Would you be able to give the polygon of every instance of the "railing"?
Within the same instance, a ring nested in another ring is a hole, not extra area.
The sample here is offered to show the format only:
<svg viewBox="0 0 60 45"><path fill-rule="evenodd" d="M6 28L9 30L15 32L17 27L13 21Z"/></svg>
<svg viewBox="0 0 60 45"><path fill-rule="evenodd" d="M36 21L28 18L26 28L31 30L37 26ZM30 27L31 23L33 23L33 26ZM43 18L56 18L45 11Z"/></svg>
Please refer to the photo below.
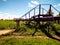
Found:
<svg viewBox="0 0 60 45"><path fill-rule="evenodd" d="M49 13L49 15L51 15L51 11L55 10L58 14L60 12L54 7L50 4L40 4L38 5L26 13L22 16L21 15L20 19L29 19L33 16L38 15L43 15ZM55 15L54 13L53 16ZM31 12L32 12L32 13L31 14ZM36 15L36 13L37 13L37 14Z"/></svg>

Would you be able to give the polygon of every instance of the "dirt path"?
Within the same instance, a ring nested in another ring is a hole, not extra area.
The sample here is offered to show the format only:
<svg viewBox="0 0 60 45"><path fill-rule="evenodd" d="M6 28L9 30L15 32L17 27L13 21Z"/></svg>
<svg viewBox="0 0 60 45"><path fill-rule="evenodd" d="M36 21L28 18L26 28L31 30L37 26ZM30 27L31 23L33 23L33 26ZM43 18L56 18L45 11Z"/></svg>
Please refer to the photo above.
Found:
<svg viewBox="0 0 60 45"><path fill-rule="evenodd" d="M50 37L45 36L12 36L10 37L19 38L41 38L46 39ZM52 37L54 37L60 40L60 37L59 37L55 35Z"/></svg>
<svg viewBox="0 0 60 45"><path fill-rule="evenodd" d="M4 36L0 38L1 39L8 39L13 38L24 39L36 38L36 39L39 38L44 39L48 39L50 37L44 36Z"/></svg>
<svg viewBox="0 0 60 45"><path fill-rule="evenodd" d="M10 32L14 30L0 30L0 35L9 33Z"/></svg>
<svg viewBox="0 0 60 45"><path fill-rule="evenodd" d="M14 38L12 37L17 38L44 38L42 39L50 38L46 36L20 36L16 35L12 35L10 36L5 36L5 38ZM0 35L9 33L10 32L15 30L0 30ZM52 37L56 37L54 38L60 39L60 37L59 37L55 35Z"/></svg>

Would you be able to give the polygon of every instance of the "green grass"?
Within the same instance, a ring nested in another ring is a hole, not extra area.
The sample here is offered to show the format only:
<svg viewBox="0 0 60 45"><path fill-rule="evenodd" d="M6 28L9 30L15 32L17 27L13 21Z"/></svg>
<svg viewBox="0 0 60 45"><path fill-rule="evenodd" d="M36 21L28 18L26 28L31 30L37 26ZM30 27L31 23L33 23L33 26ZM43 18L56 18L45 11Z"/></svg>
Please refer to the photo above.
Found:
<svg viewBox="0 0 60 45"><path fill-rule="evenodd" d="M0 45L60 45L60 41L55 40L51 39L47 39L39 38L8 38L6 39L0 39Z"/></svg>
<svg viewBox="0 0 60 45"><path fill-rule="evenodd" d="M11 20L0 20L0 30L9 29L16 29L16 22ZM25 25L25 21L20 21L20 28L19 26L20 30L18 32L22 33L23 32L22 36L23 35L28 35L33 34L34 30L35 32L35 27L33 27L33 28ZM42 31L41 33L41 29L37 29L39 30L34 34L37 35L45 35ZM56 24L52 23L54 24L57 31L60 32L60 25L58 24ZM50 33L53 34L54 34L54 31L50 30ZM33 25L34 25L34 21L33 23L30 24ZM51 29L51 28L50 27L50 29Z"/></svg>
<svg viewBox="0 0 60 45"><path fill-rule="evenodd" d="M0 20L0 30L7 29L14 29L16 24L14 21L10 20Z"/></svg>
<svg viewBox="0 0 60 45"><path fill-rule="evenodd" d="M27 38L7 38L7 39L3 37L1 38L0 36L0 45L60 45L60 41L55 40L48 38L49 39L39 38L29 38L31 37ZM15 29L16 27L16 22L15 22L11 20L0 20L0 30L5 29ZM21 35L25 35L23 36L31 34L35 31L35 28L31 28L23 24L26 23L24 21L22 22L21 20L20 24L20 28L19 33L23 33L22 32L24 33ZM43 32L42 33L40 29L38 29L38 31L34 34L37 35L45 35ZM60 32L60 25L58 24L54 24L57 31ZM54 34L53 31L49 31L53 34ZM2 39L3 38L5 39Z"/></svg>

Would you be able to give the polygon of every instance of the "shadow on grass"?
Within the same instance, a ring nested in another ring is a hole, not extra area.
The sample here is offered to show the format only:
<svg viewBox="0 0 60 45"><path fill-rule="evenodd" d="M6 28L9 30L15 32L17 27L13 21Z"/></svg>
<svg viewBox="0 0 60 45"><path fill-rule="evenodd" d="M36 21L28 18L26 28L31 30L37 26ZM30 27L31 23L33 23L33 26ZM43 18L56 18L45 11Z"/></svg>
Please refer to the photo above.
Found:
<svg viewBox="0 0 60 45"><path fill-rule="evenodd" d="M42 29L41 30L44 34L50 38L60 41L60 39L58 39L52 36L49 32L50 28L49 30L49 26L51 26L53 31L54 31L56 35L60 36L60 33L58 32L57 31L53 25L49 25L52 24L48 22L45 24L41 24L41 26L39 21L34 24L30 24L30 21L29 24L25 25L28 27L31 29L31 28L35 28L35 30L33 34L31 35L34 36L38 29ZM26 29L24 27L20 29L19 26L20 28L19 23L18 21L17 23L16 32L18 32L20 30L21 33L22 31L21 35L26 32ZM48 26L48 32L46 29Z"/></svg>
<svg viewBox="0 0 60 45"><path fill-rule="evenodd" d="M60 37L60 33L56 30L55 26L51 26L53 31L54 31L56 35Z"/></svg>
<svg viewBox="0 0 60 45"><path fill-rule="evenodd" d="M43 33L50 38L60 41L60 39L58 39L54 37L48 32L47 33L45 26L47 25L43 26L45 25L41 26L41 28L40 28ZM58 33L57 30L56 32ZM55 30L54 29L54 31L55 31Z"/></svg>
<svg viewBox="0 0 60 45"><path fill-rule="evenodd" d="M47 23L43 25L44 24L41 25L38 23L34 26L35 30L33 34L31 35L34 36L38 29L42 29L41 30L44 34L50 38L60 41L60 39L58 39L52 36L49 32L50 28L49 30L49 25L58 37L59 35L60 37L60 33L58 32L57 31L55 27L53 25L51 26L49 22ZM28 27L32 28L30 27L33 27L29 25ZM46 29L48 26L48 32Z"/></svg>

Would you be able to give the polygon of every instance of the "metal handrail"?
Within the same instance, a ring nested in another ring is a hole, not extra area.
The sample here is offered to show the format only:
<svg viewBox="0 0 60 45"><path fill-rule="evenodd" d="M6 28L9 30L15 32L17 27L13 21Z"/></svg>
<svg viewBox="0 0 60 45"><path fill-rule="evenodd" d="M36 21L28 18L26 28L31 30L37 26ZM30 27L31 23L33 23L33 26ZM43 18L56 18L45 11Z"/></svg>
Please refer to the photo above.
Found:
<svg viewBox="0 0 60 45"><path fill-rule="evenodd" d="M36 8L38 5L26 13L22 16L21 17L25 16L26 15Z"/></svg>
<svg viewBox="0 0 60 45"><path fill-rule="evenodd" d="M40 4L38 5L26 13L22 16L20 17L24 17L25 15L25 18L28 13L29 15L29 19L30 17L30 12L34 10L34 16L35 14L35 10L39 5L39 15L41 11L41 9L44 9L46 12L47 10L43 8L41 8L41 5L49 5L51 7L49 8L51 12L51 8L52 8L58 12L59 14L60 10L59 12L55 7L50 4Z"/></svg>
<svg viewBox="0 0 60 45"><path fill-rule="evenodd" d="M54 9L59 13L60 11L58 11L55 7L51 5L53 8Z"/></svg>

